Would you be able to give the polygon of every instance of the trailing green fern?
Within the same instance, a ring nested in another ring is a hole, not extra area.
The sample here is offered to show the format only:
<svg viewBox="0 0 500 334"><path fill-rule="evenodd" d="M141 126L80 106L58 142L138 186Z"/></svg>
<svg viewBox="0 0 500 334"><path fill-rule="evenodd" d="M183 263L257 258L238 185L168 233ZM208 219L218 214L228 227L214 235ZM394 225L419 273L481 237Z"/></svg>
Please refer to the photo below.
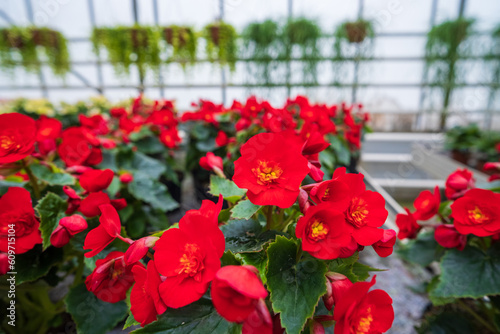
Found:
<svg viewBox="0 0 500 334"><path fill-rule="evenodd" d="M277 22L271 20L267 20L262 22L254 22L249 24L244 30L242 35L243 41L243 55L250 60L247 64L248 74L254 79L252 83L262 84L260 85L268 86L273 84L274 71L277 66L276 58L283 53L283 45L280 39L280 28Z"/></svg>
<svg viewBox="0 0 500 334"><path fill-rule="evenodd" d="M237 58L237 38L238 36L234 27L233 26L222 21L219 21L208 25L203 30L203 36L206 41L206 53L209 60L213 62L218 61L221 66L228 65L231 71L235 71L235 65Z"/></svg>
<svg viewBox="0 0 500 334"><path fill-rule="evenodd" d="M288 62L293 58L293 53L294 47L298 47L300 51L300 58L303 63L303 76L302 80L305 85L313 85L317 84L317 66L320 58L319 43L322 33L320 28L314 21L304 18L296 18L288 20L283 30L283 38L285 46L285 57Z"/></svg>
<svg viewBox="0 0 500 334"><path fill-rule="evenodd" d="M130 65L135 64L143 77L147 68L157 71L161 62L160 53L160 33L157 28L135 25L131 27L126 26L94 28L91 38L95 53L100 54L101 47L107 51L109 60L118 75L130 74Z"/></svg>
<svg viewBox="0 0 500 334"><path fill-rule="evenodd" d="M459 59L469 55L469 48L466 47L466 41L471 32L473 26L474 20L470 19L461 18L444 22L432 28L429 32L426 47L426 65L429 75L429 83L433 89L439 89L443 95L443 105L440 118L440 127L445 128L448 113L448 109L454 90L465 75L465 67L460 65Z"/></svg>
<svg viewBox="0 0 500 334"><path fill-rule="evenodd" d="M170 62L175 61L180 63L183 68L188 64L192 65L196 62L198 38L198 35L192 27L184 26L171 25L163 28L163 37L170 47L169 57L167 61Z"/></svg>
<svg viewBox="0 0 500 334"><path fill-rule="evenodd" d="M23 66L29 72L36 72L40 71L42 58L45 57L54 74L62 77L69 71L70 67L69 55L66 38L59 32L49 28L41 27L14 27L0 29L0 66L5 70L10 71L19 64Z"/></svg>

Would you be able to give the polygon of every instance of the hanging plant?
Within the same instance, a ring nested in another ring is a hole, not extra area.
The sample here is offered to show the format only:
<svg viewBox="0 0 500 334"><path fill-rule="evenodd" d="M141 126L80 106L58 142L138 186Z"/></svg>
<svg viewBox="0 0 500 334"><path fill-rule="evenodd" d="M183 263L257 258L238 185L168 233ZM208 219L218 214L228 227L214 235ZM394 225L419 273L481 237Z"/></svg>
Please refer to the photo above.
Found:
<svg viewBox="0 0 500 334"><path fill-rule="evenodd" d="M443 95L443 101L440 119L440 128L445 128L448 112L448 108L451 101L453 91L465 74L465 68L459 64L459 59L469 55L469 48L466 41L472 30L474 20L470 19L459 18L459 19L445 22L432 28L429 32L426 47L426 67L430 76L428 81L432 89L439 89Z"/></svg>
<svg viewBox="0 0 500 334"><path fill-rule="evenodd" d="M111 28L107 27L103 28L94 28L91 38L94 47L94 51L98 56L102 47L107 50L108 55L108 59L113 66L118 75L129 74L131 65L135 63L141 76L144 76L147 67L157 72L161 61L160 56L160 47L159 45L160 35L158 30L151 27L135 25L131 27L121 26Z"/></svg>
<svg viewBox="0 0 500 334"><path fill-rule="evenodd" d="M254 22L249 24L245 29L242 36L244 42L243 49L244 56L250 60L247 64L249 74L252 79L255 79L255 83L267 86L274 84L272 79L274 71L278 64L272 60L277 58L282 51L282 45L280 39L279 25L275 21L269 20L261 22Z"/></svg>
<svg viewBox="0 0 500 334"><path fill-rule="evenodd" d="M353 58L357 63L363 58L367 58L372 54L373 48L373 42L375 35L372 22L367 20L359 19L355 21L348 21L341 24L336 30L334 34L334 56L333 60L334 72L334 83L339 84L340 80L346 76L346 62L349 58Z"/></svg>
<svg viewBox="0 0 500 334"><path fill-rule="evenodd" d="M303 18L289 19L283 30L283 39L285 43L285 58L289 63L293 57L294 46L300 48L300 59L303 63L303 76L302 80L304 84L314 85L317 84L317 63L318 65L320 55L318 43L322 33L320 27L313 21Z"/></svg>
<svg viewBox="0 0 500 334"><path fill-rule="evenodd" d="M228 65L231 71L235 71L235 65L237 58L237 34L235 29L233 26L222 21L220 21L207 25L203 30L203 36L206 41L206 50L207 56L211 62L218 61L221 66Z"/></svg>
<svg viewBox="0 0 500 334"><path fill-rule="evenodd" d="M9 27L0 29L0 65L3 69L10 70L19 63L29 72L36 72L40 71L41 65L41 57L45 57L49 66L55 75L63 77L70 70L69 54L65 37L59 32L48 28L30 27Z"/></svg>
<svg viewBox="0 0 500 334"><path fill-rule="evenodd" d="M193 65L196 61L198 36L192 27L184 26L171 25L163 28L163 37L167 43L172 48L168 60L168 62L176 61L180 63L183 69L187 63Z"/></svg>

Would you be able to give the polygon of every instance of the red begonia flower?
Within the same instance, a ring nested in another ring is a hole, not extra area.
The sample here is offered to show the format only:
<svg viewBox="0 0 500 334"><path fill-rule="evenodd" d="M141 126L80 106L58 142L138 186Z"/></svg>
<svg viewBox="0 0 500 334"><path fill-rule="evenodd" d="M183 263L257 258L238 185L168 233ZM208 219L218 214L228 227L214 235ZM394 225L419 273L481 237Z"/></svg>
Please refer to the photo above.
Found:
<svg viewBox="0 0 500 334"><path fill-rule="evenodd" d="M309 171L307 159L301 153L301 144L293 137L286 133L261 133L250 138L241 148L241 157L234 162L235 170L233 180L239 188L248 189L247 196L252 203L258 205L275 205L281 208L288 208L295 202L299 194L299 186Z"/></svg>
<svg viewBox="0 0 500 334"><path fill-rule="evenodd" d="M360 282L354 283L344 295L340 298L335 307L334 313L335 327L334 334L340 334L363 333L370 334L377 334L386 332L391 327L394 320L394 311L392 305L392 298L384 291L379 289L368 291L376 282L374 276L370 282Z"/></svg>
<svg viewBox="0 0 500 334"><path fill-rule="evenodd" d="M433 194L427 190L421 192L415 200L413 204L416 210L414 214L415 219L420 220L427 220L431 218L438 213L439 208L441 200L440 195L440 191L438 186L436 186Z"/></svg>
<svg viewBox="0 0 500 334"><path fill-rule="evenodd" d="M377 228L384 224L388 216L388 212L385 208L385 200L379 193L371 191L365 191L360 194L353 197L349 206L345 214L346 216L346 221L351 224L354 228L352 235L358 244L365 246L368 246L373 244L382 238L383 230Z"/></svg>
<svg viewBox="0 0 500 334"><path fill-rule="evenodd" d="M42 115L36 122L37 131L36 140L38 142L49 140L54 140L60 137L62 128L62 124L59 120Z"/></svg>
<svg viewBox="0 0 500 334"><path fill-rule="evenodd" d="M322 202L328 202L341 210L347 207L350 202L351 198L348 194L350 194L350 189L349 185L339 180L328 180L320 183L313 187L310 191L310 196L313 202L318 204Z"/></svg>
<svg viewBox="0 0 500 334"><path fill-rule="evenodd" d="M76 191L68 186L64 186L63 189L64 193L68 196L67 203L68 201L68 207L65 213L69 215L73 213L78 210L81 202L81 199L76 192Z"/></svg>
<svg viewBox="0 0 500 334"><path fill-rule="evenodd" d="M406 214L397 214L395 222L399 229L397 236L397 238L402 240L407 238L414 239L417 235L421 228L421 227L417 222L415 218L411 212L405 207Z"/></svg>
<svg viewBox="0 0 500 334"><path fill-rule="evenodd" d="M388 230L383 230L383 234L381 239L372 245L373 248L377 254L381 257L386 257L392 254L393 252L393 247L396 241L396 233L394 230L390 229Z"/></svg>
<svg viewBox="0 0 500 334"><path fill-rule="evenodd" d="M236 322L241 323L254 311L260 299L266 298L268 294L257 274L258 270L252 266L240 266L230 265L221 268L217 273L211 285L211 295L213 303L218 313L229 322Z"/></svg>
<svg viewBox="0 0 500 334"><path fill-rule="evenodd" d="M345 212L345 218L352 230L352 235L358 244L365 246L371 245L381 239L383 232L379 227L383 225L388 216L388 212L385 208L385 200L379 193L367 190L363 180L364 176L361 174L346 173L345 167L335 169L332 180L343 182L349 186L349 192L345 193L345 197L351 197L346 209L342 206L345 202L339 202L335 203L335 208Z"/></svg>
<svg viewBox="0 0 500 334"><path fill-rule="evenodd" d="M6 114L0 114L0 164L5 164L15 162L24 158L31 154L33 151L37 132L36 129L36 123L32 118L18 113L8 113Z"/></svg>
<svg viewBox="0 0 500 334"><path fill-rule="evenodd" d="M157 110L153 111L146 121L148 123L156 125L161 125L165 126L172 127L177 125L177 121L174 114L171 110L163 109L161 110Z"/></svg>
<svg viewBox="0 0 500 334"><path fill-rule="evenodd" d="M149 237L144 237L135 241L130 245L125 254L125 261L128 263L134 263L142 259L147 253L150 248L153 248L156 242L160 238L151 236Z"/></svg>
<svg viewBox="0 0 500 334"><path fill-rule="evenodd" d="M442 224L435 228L434 236L437 243L443 247L448 248L456 248L461 251L464 249L467 243L467 236L459 233L453 225L447 224Z"/></svg>
<svg viewBox="0 0 500 334"><path fill-rule="evenodd" d="M454 200L462 196L470 189L475 188L475 180L472 173L466 169L460 170L459 168L458 170L449 175L446 181L445 186L445 194L448 199Z"/></svg>
<svg viewBox="0 0 500 334"><path fill-rule="evenodd" d="M350 243L346 246L341 248L340 251L339 258L346 258L351 257L355 253L360 250L365 246L362 246L358 245L354 238L351 237L351 239Z"/></svg>
<svg viewBox="0 0 500 334"><path fill-rule="evenodd" d="M489 171L500 170L500 162L488 162L484 164L483 168L485 171Z"/></svg>
<svg viewBox="0 0 500 334"><path fill-rule="evenodd" d="M178 143L181 142L181 138L178 136L178 132L176 128L172 128L172 129L162 131L159 136L160 141L167 147L169 148L173 148L177 147Z"/></svg>
<svg viewBox="0 0 500 334"><path fill-rule="evenodd" d="M311 206L306 212L305 216L301 217L298 222L296 228L296 237L302 239L302 248L314 257L321 259L333 259L338 258L342 247L347 247L351 241L351 229L346 222L343 213L334 209L329 203L320 203L319 205Z"/></svg>
<svg viewBox="0 0 500 334"><path fill-rule="evenodd" d="M159 286L162 280L156 268L154 261L149 261L146 269L141 265L135 265L132 269L134 276L135 283L132 289L130 296L131 307L130 309L136 321L140 322L142 327L158 319L156 315L164 313L167 309L167 306L162 301L159 294Z"/></svg>
<svg viewBox="0 0 500 334"><path fill-rule="evenodd" d="M119 178L120 182L127 184L132 182L134 178L132 174L127 172L122 174L121 174Z"/></svg>
<svg viewBox="0 0 500 334"><path fill-rule="evenodd" d="M242 327L242 334L280 334L284 332L281 328L279 318L278 320L276 325L275 325L264 300L260 299L257 304L254 310L245 320Z"/></svg>
<svg viewBox="0 0 500 334"><path fill-rule="evenodd" d="M342 296L353 284L347 277L343 275L338 273L331 272L326 274L327 280L327 293L323 297L323 299L325 306L328 310L332 310L333 307L336 303Z"/></svg>
<svg viewBox="0 0 500 334"><path fill-rule="evenodd" d="M128 291L134 282L134 277L131 270L134 264L127 265L123 258L124 253L118 251L114 251L110 253L103 259L96 261L96 266L93 272L87 277L85 282L87 289L93 293L100 300L111 303L115 303L125 299L127 291ZM140 262L134 265L137 266L143 266Z"/></svg>
<svg viewBox="0 0 500 334"><path fill-rule="evenodd" d="M456 200L451 206L452 213L451 216L454 220L454 225L458 232L465 235L469 234L473 234L480 237L490 236L500 232L500 195L489 190L479 189L472 189L466 192L464 196Z"/></svg>
<svg viewBox="0 0 500 334"><path fill-rule="evenodd" d="M222 205L222 195L217 205L208 201L204 201L200 210L189 210L179 223L179 228L172 228L164 232L155 245L155 261L157 268L161 275L168 277L160 286L161 297L168 307L177 308L187 305L201 298L208 288L208 284L212 281L221 265L220 259L224 253L225 245L224 236L218 226L218 218Z"/></svg>
<svg viewBox="0 0 500 334"><path fill-rule="evenodd" d="M4 252L8 252L8 238L10 225L14 225L15 235L15 254L22 254L32 249L36 244L43 243L39 229L39 222L36 217L32 205L30 193L26 189L18 187L10 187L7 191L0 199L0 251Z"/></svg>
<svg viewBox="0 0 500 334"><path fill-rule="evenodd" d="M111 204L105 204L98 206L102 214L99 219L100 225L89 232L86 237L83 249L92 251L85 253L85 257L91 258L100 252L118 236L120 235L121 229L121 224L120 219L116 210Z"/></svg>
<svg viewBox="0 0 500 334"><path fill-rule="evenodd" d="M110 110L110 114L111 116L116 118L120 118L127 115L127 110L124 108L119 107L115 108L111 108Z"/></svg>
<svg viewBox="0 0 500 334"><path fill-rule="evenodd" d="M117 199L111 200L107 194L103 192L94 192L96 193L91 193L85 198L81 202L79 207L79 211L89 218L94 217L100 214L99 206L103 204L111 204L116 210L120 210L126 207L127 204L125 199Z"/></svg>
<svg viewBox="0 0 500 334"><path fill-rule="evenodd" d="M80 124L84 127L88 129L92 132L97 135L105 135L110 132L107 124L107 122L102 115L95 115L88 117L80 113L79 118Z"/></svg>
<svg viewBox="0 0 500 334"><path fill-rule="evenodd" d="M215 170L213 171L222 171L223 169L223 159L220 157L211 152L207 152L206 156L201 157L199 163L202 168L209 171Z"/></svg>
<svg viewBox="0 0 500 334"><path fill-rule="evenodd" d="M241 118L236 122L235 127L236 131L238 132L246 129L251 126L252 123L250 119L246 118Z"/></svg>
<svg viewBox="0 0 500 334"><path fill-rule="evenodd" d="M63 131L62 136L62 141L58 148L59 155L66 164L69 167L77 165L96 165L102 161L102 153L99 147L99 141L88 129L81 127L71 127Z"/></svg>
<svg viewBox="0 0 500 334"><path fill-rule="evenodd" d="M86 191L91 192L98 192L105 189L109 186L113 179L114 173L111 169L106 169L104 170L89 170L85 172L80 176L79 180L80 184Z"/></svg>
<svg viewBox="0 0 500 334"><path fill-rule="evenodd" d="M78 215L74 215L62 218L59 222L59 224L56 228L51 235L50 240L51 244L56 247L60 248L67 244L71 238L73 236L85 230L88 226L86 220L82 216Z"/></svg>
<svg viewBox="0 0 500 334"><path fill-rule="evenodd" d="M226 145L230 142L229 141L227 134L223 131L220 130L217 135L215 139L216 145L219 147L221 147Z"/></svg>

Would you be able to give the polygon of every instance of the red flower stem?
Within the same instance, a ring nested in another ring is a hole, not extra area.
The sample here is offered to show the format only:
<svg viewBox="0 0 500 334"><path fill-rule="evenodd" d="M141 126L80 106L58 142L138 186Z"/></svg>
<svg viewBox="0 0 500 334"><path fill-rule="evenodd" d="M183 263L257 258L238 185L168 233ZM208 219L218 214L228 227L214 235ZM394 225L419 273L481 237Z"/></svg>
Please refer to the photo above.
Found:
<svg viewBox="0 0 500 334"><path fill-rule="evenodd" d="M131 243L132 245L134 241L128 238L126 238L122 236L119 234L116 236L121 240L131 245Z"/></svg>
<svg viewBox="0 0 500 334"><path fill-rule="evenodd" d="M25 160L20 160L22 161L22 165L28 176L36 199L40 199L41 195L40 190L37 179L32 172Z"/></svg>

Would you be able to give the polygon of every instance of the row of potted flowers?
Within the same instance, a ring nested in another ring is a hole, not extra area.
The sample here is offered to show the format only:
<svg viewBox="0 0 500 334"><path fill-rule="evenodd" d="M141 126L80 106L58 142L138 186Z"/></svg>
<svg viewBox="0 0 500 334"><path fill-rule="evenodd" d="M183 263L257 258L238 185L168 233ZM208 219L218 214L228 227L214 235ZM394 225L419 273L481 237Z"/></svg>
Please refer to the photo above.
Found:
<svg viewBox="0 0 500 334"><path fill-rule="evenodd" d="M0 183L1 253L2 285L15 281L15 309L2 325L8 331L13 328L28 332L71 326L69 315L80 333L104 333L126 318L125 327L138 324L144 327L136 332L190 332L203 325L203 331L218 333L323 332L335 322L335 333L361 332L377 333L389 330L394 317L391 298L382 290L370 290L376 281L365 282L372 268L359 262L359 252L369 245L381 256L391 255L397 232L380 228L388 217L381 194L364 189L363 175L348 173L344 167L336 168L350 149L359 150L361 130L367 117L345 105L335 106L313 105L304 96L288 101L283 108L273 108L267 102L251 98L243 104L236 102L228 109L203 100L194 112L184 113L179 121L189 123L189 146L194 146L199 155L192 159L210 175L208 193L215 197L214 201L204 200L199 209L187 211L178 222L171 224L160 217L176 206L161 179L171 171L175 149L181 145L180 124L171 101L159 101L149 104L139 96L128 108L111 108L108 115L79 116L79 124L67 127L55 118L42 116L35 120L21 113L0 114L0 161L3 179ZM161 150L151 152L153 138L163 144ZM70 289L55 297L61 289Z"/></svg>

